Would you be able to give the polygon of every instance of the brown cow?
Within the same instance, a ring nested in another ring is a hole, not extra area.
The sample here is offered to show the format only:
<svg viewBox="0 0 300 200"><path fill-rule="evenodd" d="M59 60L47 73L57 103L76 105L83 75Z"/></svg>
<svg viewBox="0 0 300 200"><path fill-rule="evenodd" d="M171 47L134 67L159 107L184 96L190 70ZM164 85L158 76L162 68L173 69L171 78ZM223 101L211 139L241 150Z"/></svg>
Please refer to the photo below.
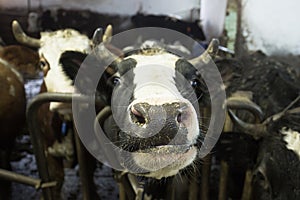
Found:
<svg viewBox="0 0 300 200"><path fill-rule="evenodd" d="M7 46L0 49L0 120L0 168L10 169L9 157L16 137L21 131L25 124L25 119L26 99L24 85L24 80L37 77L41 70L40 65L40 61L38 53L26 47L14 45L12 46ZM9 191L9 183L5 182L0 182L0 200L4 194L6 198Z"/></svg>

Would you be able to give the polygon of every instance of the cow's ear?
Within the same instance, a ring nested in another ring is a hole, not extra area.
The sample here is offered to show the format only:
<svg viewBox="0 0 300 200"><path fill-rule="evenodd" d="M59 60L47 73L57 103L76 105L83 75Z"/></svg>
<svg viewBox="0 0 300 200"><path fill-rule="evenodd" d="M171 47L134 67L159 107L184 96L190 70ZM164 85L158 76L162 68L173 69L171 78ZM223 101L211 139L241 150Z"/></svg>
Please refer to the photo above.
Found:
<svg viewBox="0 0 300 200"><path fill-rule="evenodd" d="M90 55L87 59L87 54L75 51L65 51L61 56L59 61L66 76L73 80L73 85L80 67L81 69L81 80L76 82L76 89L82 93L87 94L93 94L95 91L93 90L95 81L98 81L96 91L101 97L107 104L110 102L110 97L112 93L112 87L107 83L111 76L115 73L117 68L117 64L113 63L108 67L105 70L101 77L95 76L95 74L99 74L99 67L104 66L104 64L95 57ZM90 67L94 65L96 67Z"/></svg>
<svg viewBox="0 0 300 200"><path fill-rule="evenodd" d="M64 72L68 77L74 81L75 78L80 67L87 55L83 53L75 51L65 51L61 56L59 61L62 66L62 68Z"/></svg>
<svg viewBox="0 0 300 200"><path fill-rule="evenodd" d="M91 67L89 66L94 66L96 62L96 59L88 59L85 61L88 55L81 52L75 51L65 51L65 52L61 54L59 61L63 71L67 77L73 81L72 83L74 86L76 77L80 68L80 80L77 81L75 86L78 91L85 94L92 94L93 92L92 88L93 82L93 78L94 78L93 74L95 74L96 68Z"/></svg>

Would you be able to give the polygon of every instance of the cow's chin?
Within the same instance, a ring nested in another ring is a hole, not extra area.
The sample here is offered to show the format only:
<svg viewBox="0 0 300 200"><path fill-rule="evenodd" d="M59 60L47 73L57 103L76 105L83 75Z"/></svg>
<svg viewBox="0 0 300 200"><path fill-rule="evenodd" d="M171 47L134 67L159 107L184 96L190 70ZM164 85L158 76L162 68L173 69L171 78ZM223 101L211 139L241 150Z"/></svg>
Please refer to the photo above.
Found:
<svg viewBox="0 0 300 200"><path fill-rule="evenodd" d="M197 150L195 146L181 145L166 145L162 146L158 146L150 149L145 150L141 150L133 153L133 159L136 165L145 170L149 171L148 173L138 174L139 175L160 179L164 177L174 176L182 169L186 167L192 163L195 159L197 154Z"/></svg>

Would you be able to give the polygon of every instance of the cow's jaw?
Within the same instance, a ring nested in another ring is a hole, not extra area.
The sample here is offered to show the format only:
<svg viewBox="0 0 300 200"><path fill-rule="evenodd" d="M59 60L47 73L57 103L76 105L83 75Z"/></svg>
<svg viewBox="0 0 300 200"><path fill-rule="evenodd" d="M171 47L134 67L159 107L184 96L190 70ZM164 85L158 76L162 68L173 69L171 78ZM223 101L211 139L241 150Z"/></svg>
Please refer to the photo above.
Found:
<svg viewBox="0 0 300 200"><path fill-rule="evenodd" d="M192 145L184 147L184 149L179 149L173 145L166 145L146 150L148 153L142 151L133 153L133 159L137 165L144 169L150 171L142 176L150 177L158 179L165 177L174 176L182 169L193 163L197 155L197 151L196 147Z"/></svg>

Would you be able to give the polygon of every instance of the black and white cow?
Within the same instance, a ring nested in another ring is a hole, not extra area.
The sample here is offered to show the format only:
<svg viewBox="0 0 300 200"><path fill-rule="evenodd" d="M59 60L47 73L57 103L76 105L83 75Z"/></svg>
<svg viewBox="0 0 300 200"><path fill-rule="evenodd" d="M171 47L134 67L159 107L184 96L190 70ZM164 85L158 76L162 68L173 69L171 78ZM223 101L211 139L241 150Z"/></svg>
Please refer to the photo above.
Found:
<svg viewBox="0 0 300 200"><path fill-rule="evenodd" d="M275 60L266 56L259 51L250 55L244 56L238 60L234 59L226 59L220 60L217 64L224 75L227 88L228 97L237 91L242 91L251 94L253 101L260 106L265 115L265 118L262 123L255 124L254 122L250 123L252 118L243 111L235 114L231 112L231 116L236 126L230 139L226 139L222 141L229 134L222 134L220 141L228 150L228 154L225 150L220 152L221 156L228 157L229 166L235 169L233 173L237 174L243 170L249 169L253 169L253 188L252 193L253 199L300 199L300 123L299 125L300 114L299 79L292 66ZM239 137L246 133L248 137Z"/></svg>
<svg viewBox="0 0 300 200"><path fill-rule="evenodd" d="M158 179L176 175L181 170L192 164L196 160L199 146L201 146L201 137L203 140L203 132L200 128L201 126L200 117L197 113L198 101L203 101L209 99L207 87L198 70L203 65L210 63L210 57L216 54L218 47L218 40L213 40L207 50L201 56L191 60L187 60L167 51L156 43L144 43L139 49L126 54L124 58L113 58L114 60L109 67L109 69L116 72L109 77L100 79L98 86L99 92L106 95L106 103L112 107L113 115L104 124L104 128L107 136L114 145L123 150L132 153L129 159L122 163L125 171L131 171L130 168L141 169L134 172L137 174ZM76 72L80 66L83 56L75 52L66 52L62 57L61 62L69 64L63 70L71 72ZM104 55L112 55L106 48L96 49L96 58L103 59ZM79 59L74 59L76 54ZM75 78L74 74L69 76Z"/></svg>

